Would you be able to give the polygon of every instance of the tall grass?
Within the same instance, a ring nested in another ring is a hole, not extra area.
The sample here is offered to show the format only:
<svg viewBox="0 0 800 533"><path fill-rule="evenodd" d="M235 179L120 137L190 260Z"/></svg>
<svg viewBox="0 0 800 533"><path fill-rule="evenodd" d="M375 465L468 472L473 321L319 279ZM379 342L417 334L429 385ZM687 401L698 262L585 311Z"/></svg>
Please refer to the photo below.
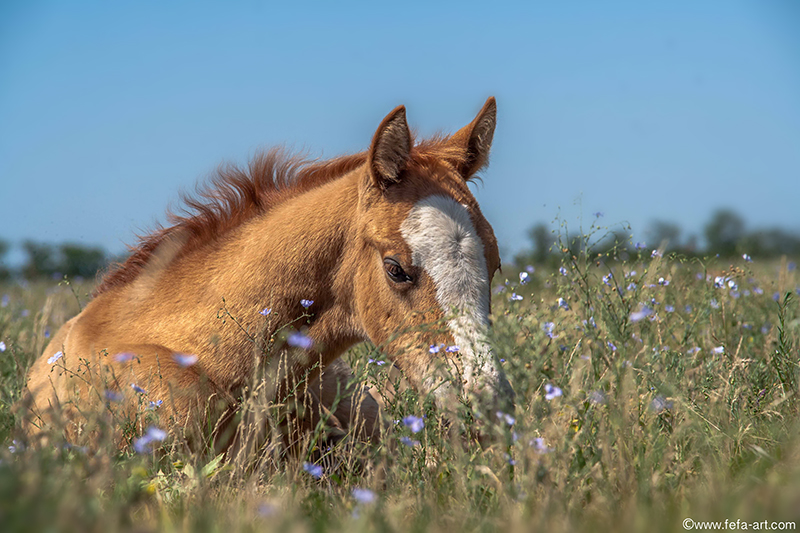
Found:
<svg viewBox="0 0 800 533"><path fill-rule="evenodd" d="M278 444L275 434L259 450L259 460L227 461L209 451L191 452L170 439L144 455L103 442L91 450L74 447L56 435L45 449L27 446L16 429L19 415L14 410L29 363L42 352L46 330L53 332L88 300L89 286L43 284L1 286L0 337L6 348L0 355L0 526L3 531L430 531L510 531L683 530L682 520L800 521L800 422L798 418L798 279L792 264L685 260L649 250L592 255L589 245L582 254L565 253L560 269L541 267L494 281L492 345L517 394L514 413L478 412L461 420L484 431L481 444L448 426L429 400L395 384L395 375L374 347L359 345L346 355L359 378L386 395L386 430L379 444L366 444L351 436L332 443L314 431L290 453ZM425 427L417 432L402 420L409 415L422 418ZM265 398L260 408L273 408Z"/></svg>

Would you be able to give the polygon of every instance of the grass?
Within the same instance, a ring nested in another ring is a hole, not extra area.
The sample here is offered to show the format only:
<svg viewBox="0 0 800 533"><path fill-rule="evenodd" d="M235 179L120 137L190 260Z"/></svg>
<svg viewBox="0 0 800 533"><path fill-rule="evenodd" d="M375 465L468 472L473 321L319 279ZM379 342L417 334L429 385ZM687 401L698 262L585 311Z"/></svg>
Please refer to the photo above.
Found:
<svg viewBox="0 0 800 533"><path fill-rule="evenodd" d="M72 447L55 437L56 446L39 449L25 446L17 430L18 416L12 408L20 393L28 365L42 352L46 331L54 331L86 303L91 286L44 283L0 287L0 338L7 348L0 355L0 519L3 531L519 531L684 531L683 519L762 523L800 521L800 421L798 417L798 273L786 262L736 264L655 256L648 252L622 252L615 258L564 255L561 267L538 267L522 285L515 271L495 280L493 346L517 394L515 413L480 413L488 436L482 446L445 429L430 402L408 389L389 400L386 417L399 421L406 415L425 416L425 428L415 434L401 422L393 423L378 446L346 439L328 449L309 439L298 454L286 454L277 446L259 462L230 464L209 453L191 453L170 439L153 453L140 454L101 443L95 452ZM374 348L362 344L346 354L360 376L381 390L388 380L386 366L365 363L381 357ZM313 463L323 468L318 480L309 471Z"/></svg>

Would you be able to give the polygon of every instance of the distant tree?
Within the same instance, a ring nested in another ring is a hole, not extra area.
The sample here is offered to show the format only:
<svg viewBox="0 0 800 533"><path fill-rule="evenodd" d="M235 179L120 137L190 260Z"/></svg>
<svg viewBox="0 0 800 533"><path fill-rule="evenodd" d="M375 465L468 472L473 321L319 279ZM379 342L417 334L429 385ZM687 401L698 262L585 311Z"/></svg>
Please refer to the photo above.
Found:
<svg viewBox="0 0 800 533"><path fill-rule="evenodd" d="M531 227L528 231L528 235L534 246L533 261L540 263L544 262L551 253L551 249L555 242L555 239L549 227L545 224L540 222Z"/></svg>
<svg viewBox="0 0 800 533"><path fill-rule="evenodd" d="M646 233L648 237L648 242L651 243L653 248L660 247L662 243L666 242L665 250L670 251L676 250L681 248L680 238L681 232L681 228L675 223L659 220L653 220L649 228Z"/></svg>
<svg viewBox="0 0 800 533"><path fill-rule="evenodd" d="M764 230L760 230L749 233L743 237L740 245L743 251L753 256L766 257L772 257L780 255L796 256L800 255L800 236L779 228L771 228Z"/></svg>
<svg viewBox="0 0 800 533"><path fill-rule="evenodd" d="M737 246L742 240L745 234L745 223L742 217L730 209L720 209L714 213L711 220L704 229L705 236L707 241L708 249L709 253L716 253L722 256L732 256L736 254L737 250Z"/></svg>
<svg viewBox="0 0 800 533"><path fill-rule="evenodd" d="M93 279L99 270L105 267L107 263L107 259L105 251L101 248L95 247L89 247L78 244L67 243L59 247L60 256L57 270L62 274L70 278L81 277L89 279Z"/></svg>
<svg viewBox="0 0 800 533"><path fill-rule="evenodd" d="M27 260L22 269L22 273L26 279L33 279L52 276L56 271L56 259L54 256L54 251L51 245L29 241L25 241L22 246L27 256Z"/></svg>
<svg viewBox="0 0 800 533"><path fill-rule="evenodd" d="M0 281L7 280L10 276L10 271L8 267L4 263L4 258L7 252L8 252L9 246L7 242L3 240L0 240Z"/></svg>

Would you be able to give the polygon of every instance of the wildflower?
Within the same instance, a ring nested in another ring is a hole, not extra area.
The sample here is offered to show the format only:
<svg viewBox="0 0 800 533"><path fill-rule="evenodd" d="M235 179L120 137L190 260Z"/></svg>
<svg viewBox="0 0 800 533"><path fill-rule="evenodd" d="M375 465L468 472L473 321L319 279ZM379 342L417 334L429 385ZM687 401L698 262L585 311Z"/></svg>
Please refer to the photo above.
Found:
<svg viewBox="0 0 800 533"><path fill-rule="evenodd" d="M658 395L651 401L651 407L657 414L665 410L670 410L673 406L673 401L667 400L664 396Z"/></svg>
<svg viewBox="0 0 800 533"><path fill-rule="evenodd" d="M404 436L400 438L400 442L405 445L411 447L413 447L418 445L421 443L417 440L412 439L408 436Z"/></svg>
<svg viewBox="0 0 800 533"><path fill-rule="evenodd" d="M539 437L532 439L528 444L535 449L539 453L547 453L552 450L545 444L544 438Z"/></svg>
<svg viewBox="0 0 800 533"><path fill-rule="evenodd" d="M588 397L589 401L594 404L604 404L606 400L605 395L601 390L595 390L590 393Z"/></svg>
<svg viewBox="0 0 800 533"><path fill-rule="evenodd" d="M352 491L352 496L358 503L363 504L369 504L373 503L376 499L376 494L372 490L368 489L358 488L354 488Z"/></svg>
<svg viewBox="0 0 800 533"><path fill-rule="evenodd" d="M740 297L740 293L736 290L732 290L730 294L734 299L738 299Z"/></svg>
<svg viewBox="0 0 800 533"><path fill-rule="evenodd" d="M525 268L525 269L529 274L533 274L535 271L535 267L531 265L527 265Z"/></svg>
<svg viewBox="0 0 800 533"><path fill-rule="evenodd" d="M302 333L298 332L294 332L288 336L286 341L288 345L299 348L304 350L308 350L312 348L314 344L313 339Z"/></svg>
<svg viewBox="0 0 800 533"><path fill-rule="evenodd" d="M632 282L627 286L626 290L628 291L632 291L636 289L637 287L636 283Z"/></svg>
<svg viewBox="0 0 800 533"><path fill-rule="evenodd" d="M272 311L272 309L268 307L258 312L263 316L268 316Z"/></svg>
<svg viewBox="0 0 800 533"><path fill-rule="evenodd" d="M6 351L7 348L5 342L1 341L0 342L0 352L2 352Z"/></svg>
<svg viewBox="0 0 800 533"><path fill-rule="evenodd" d="M646 248L646 243L644 242L636 242L635 247L636 250L642 250Z"/></svg>
<svg viewBox="0 0 800 533"><path fill-rule="evenodd" d="M557 397L562 396L563 392L560 388L548 383L545 386L545 400L549 401Z"/></svg>
<svg viewBox="0 0 800 533"><path fill-rule="evenodd" d="M516 465L516 462L509 454L505 453L504 456L509 465L514 466Z"/></svg>
<svg viewBox="0 0 800 533"><path fill-rule="evenodd" d="M135 451L140 454L147 453L150 449L152 444L156 442L160 442L166 439L167 435L165 431L160 429L155 426L149 426L143 436L134 440L133 446Z"/></svg>
<svg viewBox="0 0 800 533"><path fill-rule="evenodd" d="M22 313L21 311L21 316L24 318L28 317L30 315L30 311L27 309L23 309Z"/></svg>
<svg viewBox="0 0 800 533"><path fill-rule="evenodd" d="M567 269L563 266L562 265L559 269L559 273L563 276L566 276L568 272L567 273Z"/></svg>
<svg viewBox="0 0 800 533"><path fill-rule="evenodd" d="M554 340L557 336L553 333L555 325L554 322L547 322L543 325L543 329L548 337Z"/></svg>
<svg viewBox="0 0 800 533"><path fill-rule="evenodd" d="M506 290L506 286L502 285L497 285L493 290L493 294L499 294L505 291Z"/></svg>
<svg viewBox="0 0 800 533"><path fill-rule="evenodd" d="M666 310L669 314L670 313L674 312L675 309L674 306L668 304L668 305L665 306L665 312Z"/></svg>
<svg viewBox="0 0 800 533"><path fill-rule="evenodd" d="M728 278L720 276L716 276L714 279L714 287L717 288L723 288Z"/></svg>
<svg viewBox="0 0 800 533"><path fill-rule="evenodd" d="M314 301L315 300L305 299L301 299L300 302L301 306L307 309L313 305Z"/></svg>
<svg viewBox="0 0 800 533"><path fill-rule="evenodd" d="M660 258L663 256L663 252L661 250L655 249L654 249L651 254L651 258Z"/></svg>
<svg viewBox="0 0 800 533"><path fill-rule="evenodd" d="M724 346L719 346L714 348L713 348L712 352L715 354L720 354L724 353Z"/></svg>
<svg viewBox="0 0 800 533"><path fill-rule="evenodd" d="M173 358L178 365L184 368L194 365L198 360L198 356L193 354L174 353Z"/></svg>
<svg viewBox="0 0 800 533"><path fill-rule="evenodd" d="M760 330L762 334L767 334L771 328L771 324L767 323L765 323L761 328Z"/></svg>
<svg viewBox="0 0 800 533"><path fill-rule="evenodd" d="M787 270L791 272L792 271L796 270L797 266L796 262L794 261L789 261L787 264Z"/></svg>
<svg viewBox="0 0 800 533"><path fill-rule="evenodd" d="M131 387L132 387L134 391L140 394L145 394L146 392L145 390L134 383L131 383Z"/></svg>
<svg viewBox="0 0 800 533"><path fill-rule="evenodd" d="M413 433L417 433L424 428L424 422L422 418L411 415L408 415L402 419L403 424L410 429Z"/></svg>
<svg viewBox="0 0 800 533"><path fill-rule="evenodd" d="M611 286L612 274L610 273L602 277L602 280L605 285L610 286Z"/></svg>
<svg viewBox="0 0 800 533"><path fill-rule="evenodd" d="M376 360L372 358L369 358L368 360L368 364L375 364L378 366L382 366L387 363L386 362L382 360Z"/></svg>
<svg viewBox="0 0 800 533"><path fill-rule="evenodd" d="M687 351L688 355L692 355L701 351L701 348L697 346L695 346Z"/></svg>
<svg viewBox="0 0 800 533"><path fill-rule="evenodd" d="M58 360L63 357L63 352L59 351L54 354L54 355L50 357L47 361L48 364L53 364Z"/></svg>
<svg viewBox="0 0 800 533"><path fill-rule="evenodd" d="M607 341L607 346L613 351L617 351L617 349L616 345L609 341Z"/></svg>
<svg viewBox="0 0 800 533"><path fill-rule="evenodd" d="M684 311L688 314L692 312L692 308L691 305L685 305L684 310Z"/></svg>
<svg viewBox="0 0 800 533"><path fill-rule="evenodd" d="M520 284L526 284L529 280L529 273L525 271L519 273Z"/></svg>
<svg viewBox="0 0 800 533"><path fill-rule="evenodd" d="M319 479L323 476L323 471L322 466L313 464L308 462L303 462L303 469L315 479Z"/></svg>
<svg viewBox="0 0 800 533"><path fill-rule="evenodd" d="M136 355L130 352L121 352L123 353L119 353L114 356L114 360L121 363L128 362L134 359Z"/></svg>
<svg viewBox="0 0 800 533"><path fill-rule="evenodd" d="M600 218L604 216L604 213L599 211L594 213L593 212L593 216L597 217L595 218Z"/></svg>
<svg viewBox="0 0 800 533"><path fill-rule="evenodd" d="M429 353L434 354L438 353L440 350L440 346L438 345L430 345L429 349Z"/></svg>
<svg viewBox="0 0 800 533"><path fill-rule="evenodd" d="M496 411L496 415L499 420L504 421L510 426L514 425L515 421L515 418L510 415L505 413L501 411Z"/></svg>
<svg viewBox="0 0 800 533"><path fill-rule="evenodd" d="M718 309L720 306L717 300L716 299L712 299L710 302L710 306L715 309Z"/></svg>
<svg viewBox="0 0 800 533"><path fill-rule="evenodd" d="M49 328L45 328L44 332L43 334L45 338L49 338L51 334Z"/></svg>
<svg viewBox="0 0 800 533"><path fill-rule="evenodd" d="M19 441L15 439L13 439L11 444L8 448L11 453L16 453L24 450L25 447L24 444Z"/></svg>
<svg viewBox="0 0 800 533"><path fill-rule="evenodd" d="M729 288L735 291L736 290L738 290L738 284L732 279L728 279L727 282L728 288Z"/></svg>
<svg viewBox="0 0 800 533"><path fill-rule="evenodd" d="M763 290L762 289L758 287L754 287L753 289L753 293L757 295L761 295L763 294Z"/></svg>
<svg viewBox="0 0 800 533"><path fill-rule="evenodd" d="M114 402L120 402L125 398L120 392L111 390L106 390L104 394L107 401Z"/></svg>
<svg viewBox="0 0 800 533"><path fill-rule="evenodd" d="M460 351L460 347L457 345L454 345L446 347L445 351L448 353L455 353Z"/></svg>
<svg viewBox="0 0 800 533"><path fill-rule="evenodd" d="M504 358L500 358L499 360L502 365L503 362L504 364L506 360Z"/></svg>
<svg viewBox="0 0 800 533"><path fill-rule="evenodd" d="M662 286L668 286L670 283L670 281L662 277L660 277L658 281L658 284Z"/></svg>
<svg viewBox="0 0 800 533"><path fill-rule="evenodd" d="M631 313L630 318L631 322L637 322L653 314L653 310L646 306L641 306L640 310Z"/></svg>
<svg viewBox="0 0 800 533"><path fill-rule="evenodd" d="M159 407L163 404L163 400L159 399L155 401L149 401L148 405L148 409L150 410L154 410Z"/></svg>
<svg viewBox="0 0 800 533"><path fill-rule="evenodd" d="M751 257L747 254L746 253L742 255L743 259L747 262L751 262L753 261Z"/></svg>
<svg viewBox="0 0 800 533"><path fill-rule="evenodd" d="M778 302L780 299L780 293L776 291L773 295L772 298L774 301Z"/></svg>
<svg viewBox="0 0 800 533"><path fill-rule="evenodd" d="M588 324L591 326L596 329L597 327L595 320L592 315L590 317L588 320Z"/></svg>
<svg viewBox="0 0 800 533"><path fill-rule="evenodd" d="M509 300L512 301L519 301L523 300L523 296L519 295L514 292L510 297Z"/></svg>
<svg viewBox="0 0 800 533"><path fill-rule="evenodd" d="M560 296L557 300L558 307L562 308L566 310L569 310L569 307L566 301L561 297Z"/></svg>

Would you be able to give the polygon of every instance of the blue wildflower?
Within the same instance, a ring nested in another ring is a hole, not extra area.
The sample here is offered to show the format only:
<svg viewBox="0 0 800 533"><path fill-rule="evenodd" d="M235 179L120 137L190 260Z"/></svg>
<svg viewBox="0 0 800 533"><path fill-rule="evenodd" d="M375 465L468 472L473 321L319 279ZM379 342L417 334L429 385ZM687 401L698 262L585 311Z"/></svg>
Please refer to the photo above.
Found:
<svg viewBox="0 0 800 533"><path fill-rule="evenodd" d="M303 462L303 469L315 479L319 479L323 476L323 471L322 466L313 464L308 462Z"/></svg>
<svg viewBox="0 0 800 533"><path fill-rule="evenodd" d="M315 300L305 299L301 299L300 302L301 306L307 309L313 305L314 301Z"/></svg>
<svg viewBox="0 0 800 533"><path fill-rule="evenodd" d="M599 212L594 212L593 215L596 218L600 218L604 216L604 214L605 213L597 211Z"/></svg>
<svg viewBox="0 0 800 533"><path fill-rule="evenodd" d="M64 356L62 351L57 351L54 355L49 358L48 357L47 363L49 364L53 364Z"/></svg>
<svg viewBox="0 0 800 533"><path fill-rule="evenodd" d="M514 292L510 297L510 301L519 301L523 300L523 296L519 295Z"/></svg>
<svg viewBox="0 0 800 533"><path fill-rule="evenodd" d="M674 306L668 304L668 305L665 306L665 310L670 313L674 312L675 309Z"/></svg>
<svg viewBox="0 0 800 533"><path fill-rule="evenodd" d="M720 305L716 299L711 299L710 304L711 307L715 309L717 309L721 306Z"/></svg>
<svg viewBox="0 0 800 533"><path fill-rule="evenodd" d="M670 281L662 277L660 277L658 281L658 284L662 286L668 286L670 283Z"/></svg>
<svg viewBox="0 0 800 533"><path fill-rule="evenodd" d="M373 491L369 489L357 488L353 488L352 493L353 498L360 504L371 504L376 500L377 496Z"/></svg>
<svg viewBox="0 0 800 533"><path fill-rule="evenodd" d="M663 252L661 250L655 249L651 251L651 258L660 258L663 256Z"/></svg>
<svg viewBox="0 0 800 533"><path fill-rule="evenodd" d="M123 353L119 353L114 356L114 360L121 363L128 362L134 359L136 355L130 352L121 352Z"/></svg>
<svg viewBox="0 0 800 533"><path fill-rule="evenodd" d="M637 322L653 314L653 310L646 306L641 306L640 310L631 313L630 318L631 322Z"/></svg>
<svg viewBox="0 0 800 533"><path fill-rule="evenodd" d="M612 341L607 341L607 346L613 351L617 351L617 349L616 345L611 342Z"/></svg>
<svg viewBox="0 0 800 533"><path fill-rule="evenodd" d="M774 301L778 302L780 299L780 293L776 291L773 295L772 298Z"/></svg>
<svg viewBox="0 0 800 533"><path fill-rule="evenodd" d="M746 253L742 255L743 259L747 262L751 262L753 261L751 257L747 254Z"/></svg>
<svg viewBox="0 0 800 533"><path fill-rule="evenodd" d="M569 311L569 307L565 299L561 297L560 296L557 300L558 307L562 308Z"/></svg>
<svg viewBox="0 0 800 533"><path fill-rule="evenodd" d="M0 342L0 352L2 352L6 351L7 348L5 342L1 341Z"/></svg>
<svg viewBox="0 0 800 533"><path fill-rule="evenodd" d="M548 337L554 340L557 336L553 333L555 325L554 322L546 322L542 327Z"/></svg>
<svg viewBox="0 0 800 533"><path fill-rule="evenodd" d="M122 394L120 392L111 390L106 390L104 394L106 400L113 402L121 402L124 398Z"/></svg>
<svg viewBox="0 0 800 533"><path fill-rule="evenodd" d="M429 349L429 353L434 354L438 353L439 352L441 348L440 345L430 345Z"/></svg>
<svg viewBox="0 0 800 533"><path fill-rule="evenodd" d="M424 421L421 417L417 417L412 415L408 415L402 419L403 424L410 429L413 433L417 433L424 428Z"/></svg>
<svg viewBox="0 0 800 533"><path fill-rule="evenodd" d="M131 387L132 387L134 391L140 394L145 394L146 392L145 390L134 383L131 383Z"/></svg>
<svg viewBox="0 0 800 533"><path fill-rule="evenodd" d="M523 271L519 273L520 284L526 284L529 280L530 276L528 272Z"/></svg>
<svg viewBox="0 0 800 533"><path fill-rule="evenodd" d="M460 347L457 345L450 345L452 346L447 346L445 350L448 353L455 353L460 351Z"/></svg>
<svg viewBox="0 0 800 533"><path fill-rule="evenodd" d="M268 316L272 311L272 309L268 307L258 312L263 316Z"/></svg>
<svg viewBox="0 0 800 533"><path fill-rule="evenodd" d="M635 249L638 250L642 250L646 248L647 247L645 242L636 242L635 245Z"/></svg>
<svg viewBox="0 0 800 533"><path fill-rule="evenodd" d="M176 363L181 367L186 368L195 364L198 360L198 356L193 354L174 353L172 356Z"/></svg>
<svg viewBox="0 0 800 533"><path fill-rule="evenodd" d="M314 344L313 339L299 332L295 332L290 334L286 342L291 346L299 348L304 350L308 350L312 348Z"/></svg>
<svg viewBox="0 0 800 533"><path fill-rule="evenodd" d="M628 291L632 291L636 289L637 287L636 283L632 282L627 286L626 290Z"/></svg>
<svg viewBox="0 0 800 533"><path fill-rule="evenodd" d="M723 354L725 350L724 347L725 346L720 346L713 348L712 352L715 354Z"/></svg>
<svg viewBox="0 0 800 533"><path fill-rule="evenodd" d="M535 271L535 267L531 265L527 265L525 268L525 269L529 274L533 274Z"/></svg>
<svg viewBox="0 0 800 533"><path fill-rule="evenodd" d="M515 422L515 418L510 415L505 413L501 411L497 411L496 416L499 420L504 421L510 426L514 425Z"/></svg>
<svg viewBox="0 0 800 533"><path fill-rule="evenodd" d="M673 406L673 401L667 400L664 396L658 395L651 401L651 407L657 414L665 410L670 410Z"/></svg>
<svg viewBox="0 0 800 533"><path fill-rule="evenodd" d="M539 437L532 439L528 444L535 449L539 453L547 453L552 450L545 444L544 438Z"/></svg>
<svg viewBox="0 0 800 533"><path fill-rule="evenodd" d="M557 397L562 396L563 392L560 388L548 383L545 386L545 400L549 401Z"/></svg>
<svg viewBox="0 0 800 533"><path fill-rule="evenodd" d="M148 404L148 409L150 410L154 410L159 407L163 404L163 400L159 399L154 401L150 401Z"/></svg>
<svg viewBox="0 0 800 533"><path fill-rule="evenodd" d="M412 439L408 436L404 436L400 438L400 442L405 445L411 447L412 447L416 446L420 444L420 441Z"/></svg>
<svg viewBox="0 0 800 533"><path fill-rule="evenodd" d="M563 276L566 276L568 273L567 269L563 266L562 265L559 269L559 273Z"/></svg>
<svg viewBox="0 0 800 533"><path fill-rule="evenodd" d="M612 274L610 273L602 277L602 280L605 285L610 286L611 286Z"/></svg>

